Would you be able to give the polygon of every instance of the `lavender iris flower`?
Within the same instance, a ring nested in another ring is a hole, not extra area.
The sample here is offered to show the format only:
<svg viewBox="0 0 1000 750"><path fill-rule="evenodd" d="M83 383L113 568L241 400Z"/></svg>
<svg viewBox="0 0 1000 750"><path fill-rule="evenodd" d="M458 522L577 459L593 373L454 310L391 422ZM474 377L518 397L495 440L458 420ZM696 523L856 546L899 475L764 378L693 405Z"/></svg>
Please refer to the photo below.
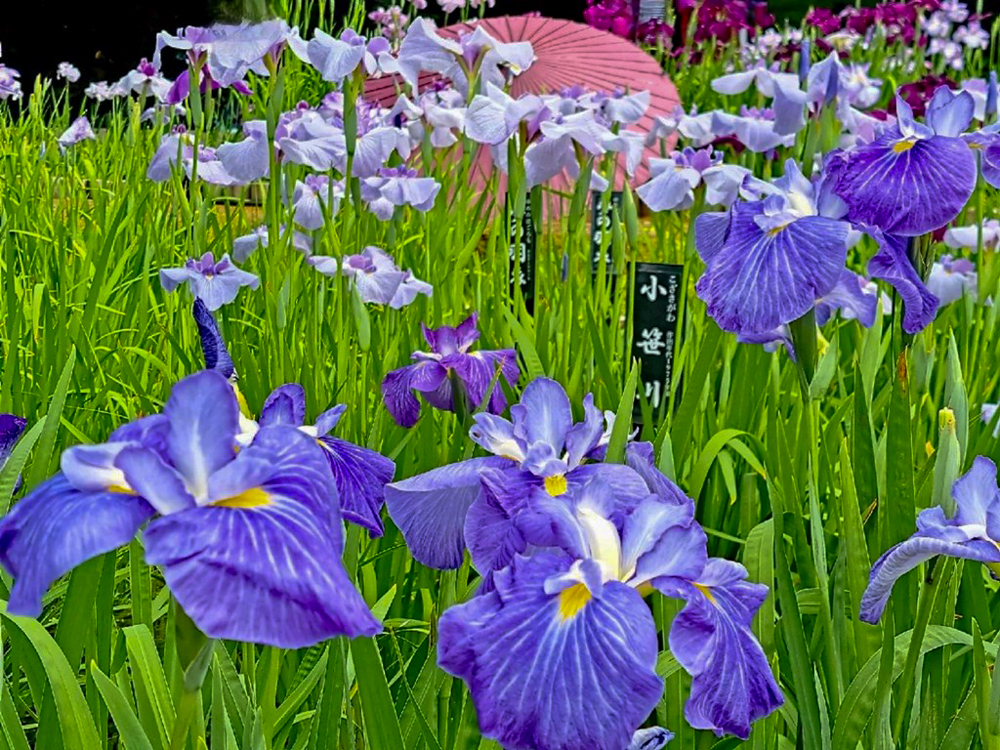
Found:
<svg viewBox="0 0 1000 750"><path fill-rule="evenodd" d="M57 66L56 79L65 79L67 82L74 83L78 81L81 74L78 68L68 62L62 62Z"/></svg>
<svg viewBox="0 0 1000 750"><path fill-rule="evenodd" d="M164 104L177 105L184 101L190 94L190 71L186 69L179 74L177 79L170 85L163 99ZM213 91L227 87L214 79L209 72L207 66L201 70L199 77L199 91L203 94L210 89ZM238 79L229 84L228 88L245 95L250 95L252 91L244 80Z"/></svg>
<svg viewBox="0 0 1000 750"><path fill-rule="evenodd" d="M160 102L166 102L171 88L171 83L159 74L159 69L144 57L135 69L128 73L118 82L117 86L125 90L143 96L151 94ZM171 104L176 104L182 99L186 97L186 93Z"/></svg>
<svg viewBox="0 0 1000 750"><path fill-rule="evenodd" d="M759 154L772 151L779 146L792 146L795 141L795 132L782 133L777 126L775 109L750 108L742 106L739 116L722 111L712 111L711 130L716 137L734 137L749 150Z"/></svg>
<svg viewBox="0 0 1000 750"><path fill-rule="evenodd" d="M976 249L979 243L980 233L980 224L958 227L950 227L944 232L943 243L950 248L963 248ZM988 249L995 249L1000 241L1000 221L993 219L984 219L981 226L983 246Z"/></svg>
<svg viewBox="0 0 1000 750"><path fill-rule="evenodd" d="M172 292L179 286L185 283L189 286L194 297L203 300L208 310L213 311L233 301L242 287L247 286L257 290L260 282L256 275L239 269L231 262L228 254L224 254L219 261L215 262L211 252L207 252L199 259L189 259L183 267L160 269L160 281L166 292Z"/></svg>
<svg viewBox="0 0 1000 750"><path fill-rule="evenodd" d="M376 174L363 180L360 193L370 209L379 219L386 221L391 218L396 207L410 205L419 211L426 212L432 208L441 186L433 177L419 177L417 171L403 166L388 168L380 168Z"/></svg>
<svg viewBox="0 0 1000 750"><path fill-rule="evenodd" d="M304 179L295 183L291 200L291 206L295 223L307 230L318 230L324 225L327 202L330 196L330 185L328 176L318 175L307 175ZM336 214L340 200L344 194L343 182L335 182L333 186L333 196L334 204L331 213Z"/></svg>
<svg viewBox="0 0 1000 750"><path fill-rule="evenodd" d="M199 179L211 184L231 186L242 182L227 171L224 164L219 158L215 149L198 144L197 169L195 169L195 154L193 140L188 133L180 132L164 135L147 171L147 178L155 182L162 182L170 179L174 165L178 162L179 157L182 169L189 179L196 174Z"/></svg>
<svg viewBox="0 0 1000 750"><path fill-rule="evenodd" d="M867 279L843 268L834 287L816 302L816 323L822 327L839 311L845 319L855 319L866 328L874 324L877 312L878 298L877 290L873 291L868 289Z"/></svg>
<svg viewBox="0 0 1000 750"><path fill-rule="evenodd" d="M664 685L654 672L657 650L656 627L641 594L651 588L687 602L670 629L670 650L694 680L684 714L691 726L748 737L752 722L776 709L783 701L764 654L751 629L753 616L767 595L767 587L747 582L743 566L707 556L705 533L694 519L694 504L650 464L645 469L657 475L641 496L624 496L597 475L565 498L536 491L531 510L522 514L519 533L529 553L513 555L509 564L494 572L492 589L445 612L440 621L439 666L468 683L483 733L508 746L569 750L622 748L659 699ZM587 705L586 715L572 708Z"/></svg>
<svg viewBox="0 0 1000 750"><path fill-rule="evenodd" d="M382 250L373 246L368 246L359 254L344 256L342 264L338 266L337 259L329 256L314 256L307 261L325 276L336 276L339 271L351 280L362 302L388 305L395 309L399 309L413 302L418 294L432 295L432 286L414 277L411 271L404 271L398 268L392 258Z"/></svg>
<svg viewBox="0 0 1000 750"><path fill-rule="evenodd" d="M511 388L517 383L519 376L516 354L513 349L469 351L480 335L477 326L477 314L473 313L456 327L442 326L432 329L422 325L423 335L431 351L427 352L418 351L413 354L414 364L389 372L382 383L381 390L386 408L398 424L404 427L413 427L420 416L421 406L416 394L421 393L434 408L451 411L455 409L456 398L465 398L470 409L480 408L498 369ZM503 413L507 404L502 386L498 381L484 410L494 414Z"/></svg>
<svg viewBox="0 0 1000 750"><path fill-rule="evenodd" d="M974 264L966 258L954 258L948 254L944 254L933 265L928 277L926 285L929 291L938 298L940 305L947 305L960 299L964 294L969 294L974 300L977 294L977 276Z"/></svg>
<svg viewBox="0 0 1000 750"><path fill-rule="evenodd" d="M660 140L668 138L676 133L688 141L693 148L701 148L710 144L719 136L713 131L714 112L709 112L698 114L693 110L690 114L686 114L679 103L671 115L665 117L659 116L654 118L653 124L646 139L646 146L652 146Z"/></svg>
<svg viewBox="0 0 1000 750"><path fill-rule="evenodd" d="M1 413L0 418L0 471L1 473L27 424L24 418L8 413ZM16 494L21 484L21 478L17 477L13 490Z"/></svg>
<svg viewBox="0 0 1000 750"><path fill-rule="evenodd" d="M580 165L577 148L594 158L606 153L605 138L611 134L607 127L598 122L592 109L567 115L558 115L554 118L542 121L540 127L542 138L533 142L525 151L524 164L526 183L528 187L541 184L565 171L573 178L579 177Z"/></svg>
<svg viewBox="0 0 1000 750"><path fill-rule="evenodd" d="M309 41L306 50L306 60L319 71L324 80L339 84L362 66L367 75L372 75L379 71L378 58L390 52L390 42L380 35L368 41L351 29L344 30L339 40L317 28L313 39Z"/></svg>
<svg viewBox="0 0 1000 750"><path fill-rule="evenodd" d="M729 206L736 200L739 189L751 171L740 166L722 164L722 154L710 148L695 151L689 147L677 152L665 159L650 159L651 178L636 190L637 195L652 211L681 210L691 207L694 201L693 189L703 182L706 186L706 202L713 205Z"/></svg>
<svg viewBox="0 0 1000 750"><path fill-rule="evenodd" d="M938 555L977 561L988 564L1000 563L1000 492L997 486L997 468L991 460L978 455L970 470L953 484L951 494L956 510L950 519L941 506L924 509L917 517L917 532L907 540L887 550L872 566L869 584L861 600L860 617L864 622L878 622L889 598L894 583L902 576L922 563Z"/></svg>
<svg viewBox="0 0 1000 750"><path fill-rule="evenodd" d="M100 102L107 101L116 98L127 96L127 91L121 87L118 83L110 84L106 81L98 81L88 85L85 90L85 96ZM2 80L0 80L0 89L2 89ZM0 79L2 79L2 73L0 73Z"/></svg>
<svg viewBox="0 0 1000 750"><path fill-rule="evenodd" d="M439 35L432 20L418 17L410 25L400 48L398 59L398 70L413 89L417 90L417 78L422 71L439 73L449 79L460 92L467 93L470 84L469 77L478 62L479 81L484 85L489 83L502 88L506 84L506 71L518 75L530 67L535 58L530 42L502 42L491 37L483 27L478 26L470 33L461 34L457 40L448 39Z"/></svg>
<svg viewBox="0 0 1000 750"><path fill-rule="evenodd" d="M945 86L936 91L928 108L926 125L917 123L908 104L897 95L898 124L870 143L840 154L827 168L835 170L833 190L844 200L848 208L847 219L854 223L878 228L887 234L914 236L932 231L952 221L966 204L975 187L977 176L976 160L968 145L960 136L970 123L973 113L973 98L966 92L955 94Z"/></svg>
<svg viewBox="0 0 1000 750"><path fill-rule="evenodd" d="M234 239L233 246L233 259L238 263L242 263L258 250L267 244L269 231L266 224L259 226L251 232ZM312 256L313 242L309 235L296 229L292 231L291 244L293 248L307 257ZM279 225L279 233L283 234L287 231L285 225Z"/></svg>
<svg viewBox="0 0 1000 750"><path fill-rule="evenodd" d="M213 80L225 88L241 80L249 70L266 75L266 69L261 65L265 56L278 50L293 32L283 20L273 19L255 24L245 22L235 25L218 24L205 28L190 26L179 30L175 36L163 31L157 37L153 64L159 69L162 49L168 47L186 52L190 64L199 70L204 64Z"/></svg>
<svg viewBox="0 0 1000 750"><path fill-rule="evenodd" d="M514 99L499 87L492 84L485 84L483 93L475 96L470 104L465 117L465 132L467 136L478 143L493 146L499 146L505 143L516 131L521 122L533 118L540 113L545 105L540 97L530 94Z"/></svg>
<svg viewBox="0 0 1000 750"><path fill-rule="evenodd" d="M87 117L82 115L74 121L58 138L58 143L61 151L65 151L69 147L77 144L85 140L96 140L96 136Z"/></svg>
<svg viewBox="0 0 1000 750"><path fill-rule="evenodd" d="M765 196L762 200L735 203L729 212L701 214L696 220L696 247L707 268L695 286L698 294L707 304L709 315L725 330L743 334L767 333L804 315L836 285L845 266L851 226L846 222L822 214L821 208L826 208L824 198L801 173L793 160L787 160L785 175L771 186L761 183L757 186Z"/></svg>
<svg viewBox="0 0 1000 750"><path fill-rule="evenodd" d="M0 102L9 98L15 100L21 99L23 94L21 84L19 80L20 73L16 70L0 63Z"/></svg>
<svg viewBox="0 0 1000 750"><path fill-rule="evenodd" d="M180 605L205 635L288 648L305 647L339 635L370 636L381 630L342 566L343 535L336 490L328 465L317 442L293 427L278 425L262 428L250 444L237 453L239 405L231 385L218 372L202 371L176 384L163 414L148 417L115 430L107 443L73 447L62 455L62 471L32 491L0 521L0 561L16 579L7 608L13 614L39 616L43 593L50 583L84 561L128 543L144 524L143 543L148 564L162 566L165 580Z"/></svg>

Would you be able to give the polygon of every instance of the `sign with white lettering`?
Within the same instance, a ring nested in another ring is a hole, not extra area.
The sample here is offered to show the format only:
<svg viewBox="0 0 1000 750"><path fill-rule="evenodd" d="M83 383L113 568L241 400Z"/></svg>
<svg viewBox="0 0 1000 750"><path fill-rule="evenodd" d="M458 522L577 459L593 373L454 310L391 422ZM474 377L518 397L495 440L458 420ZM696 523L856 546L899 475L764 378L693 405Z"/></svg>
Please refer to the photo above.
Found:
<svg viewBox="0 0 1000 750"><path fill-rule="evenodd" d="M635 294L633 302L633 336L631 344L631 357L641 362L641 390L654 413L669 397L672 381L675 350L677 346L677 329L683 272L683 266L679 265L637 262L635 273ZM637 397L634 414L637 419L641 418L640 401Z"/></svg>

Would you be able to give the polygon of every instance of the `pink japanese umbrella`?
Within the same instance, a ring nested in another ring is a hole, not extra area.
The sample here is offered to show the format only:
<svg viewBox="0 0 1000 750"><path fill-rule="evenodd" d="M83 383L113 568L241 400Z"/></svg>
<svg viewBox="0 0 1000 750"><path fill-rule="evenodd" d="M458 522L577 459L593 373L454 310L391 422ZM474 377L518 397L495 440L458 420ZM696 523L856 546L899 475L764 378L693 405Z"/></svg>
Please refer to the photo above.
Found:
<svg viewBox="0 0 1000 750"><path fill-rule="evenodd" d="M537 58L528 70L514 78L510 95L555 93L577 84L591 91L612 93L626 90L631 93L650 91L650 105L641 120L625 129L645 135L652 128L655 117L670 115L680 102L676 89L655 58L624 38L572 21L533 16L503 16L447 26L438 31L443 36L450 39L472 31L480 24L492 37L502 42L529 41ZM404 86L398 76L386 76L367 80L363 97L382 106L391 106ZM634 178L637 185L649 178L648 159L660 156L658 149L647 148ZM417 80L422 92L441 76L423 72ZM562 189L569 183L557 177L548 183L551 188ZM488 155L483 148L477 161L488 171Z"/></svg>

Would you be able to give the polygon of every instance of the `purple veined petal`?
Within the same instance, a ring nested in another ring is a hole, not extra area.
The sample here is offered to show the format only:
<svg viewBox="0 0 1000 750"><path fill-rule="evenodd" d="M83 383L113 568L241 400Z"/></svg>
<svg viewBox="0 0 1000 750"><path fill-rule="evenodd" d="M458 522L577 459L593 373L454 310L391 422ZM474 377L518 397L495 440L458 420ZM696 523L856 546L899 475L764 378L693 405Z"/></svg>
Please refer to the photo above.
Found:
<svg viewBox="0 0 1000 750"><path fill-rule="evenodd" d="M752 633L752 619L767 595L767 586L745 582L746 570L739 564L714 558L709 561L697 582L666 593L686 599L687 605L673 622L669 638L671 651L693 679L690 697L685 707L685 718L694 728L714 730L716 734L731 733L743 739L748 738L753 722L769 714L784 702L763 650Z"/></svg>
<svg viewBox="0 0 1000 750"><path fill-rule="evenodd" d="M634 124L640 120L649 108L651 96L649 91L641 91L634 94L626 94L619 96L612 96L605 99L602 106L605 114L610 121L628 125Z"/></svg>
<svg viewBox="0 0 1000 750"><path fill-rule="evenodd" d="M250 256L267 243L268 235L268 229L265 225L261 225L252 232L234 239L233 248L233 258L235 262L241 263L248 259Z"/></svg>
<svg viewBox="0 0 1000 750"><path fill-rule="evenodd" d="M263 58L269 51L285 40L289 32L287 24L281 19L272 19L257 23L244 22L238 25L227 25L217 24L211 28L216 32L216 37L209 45L207 65L213 79L223 86L229 86L241 80L248 69Z"/></svg>
<svg viewBox="0 0 1000 750"><path fill-rule="evenodd" d="M236 374L235 367L215 320L202 299L194 299L192 314L198 329L202 352L205 363L205 369L217 371L227 379L233 378Z"/></svg>
<svg viewBox="0 0 1000 750"><path fill-rule="evenodd" d="M59 137L57 141L61 149L65 150L68 147L79 143L85 140L96 140L96 136L87 117L82 115L76 119Z"/></svg>
<svg viewBox="0 0 1000 750"><path fill-rule="evenodd" d="M553 595L545 593L544 581L569 569L569 558L543 553L527 558L517 558L511 567L495 574L496 590L447 610L439 622L438 664L447 672L464 680L468 684L483 734L508 747L558 748L565 750L621 750L629 745L635 730L654 708L664 688L654 669L658 649L654 622L647 606L633 589L614 581L605 584L601 598L593 598L582 584Z"/></svg>
<svg viewBox="0 0 1000 750"><path fill-rule="evenodd" d="M908 333L916 333L925 328L935 318L939 304L938 299L929 291L920 278L907 254L908 238L900 236L885 234L876 230L873 235L879 244L879 250L868 262L867 271L870 276L886 281L896 289L904 303L903 329Z"/></svg>
<svg viewBox="0 0 1000 750"><path fill-rule="evenodd" d="M325 220L321 199L318 193L307 186L301 181L297 181L293 191L292 206L294 222L305 229L314 231L322 228Z"/></svg>
<svg viewBox="0 0 1000 750"><path fill-rule="evenodd" d="M564 170L568 170L571 176L578 172L579 166L574 148L572 139L566 136L555 138L547 138L531 143L525 153L525 175L528 187L532 187L543 183L556 176Z"/></svg>
<svg viewBox="0 0 1000 750"><path fill-rule="evenodd" d="M818 300L816 306L816 321L819 326L825 325L837 311L850 311L850 317L858 320L861 325L867 328L874 324L878 299L877 294L871 294L864 291L865 280L845 268L841 273L835 286L825 295Z"/></svg>
<svg viewBox="0 0 1000 750"><path fill-rule="evenodd" d="M700 257L706 264L712 261L721 250L728 237L733 215L729 210L724 212L707 212L699 214L695 220L695 244Z"/></svg>
<svg viewBox="0 0 1000 750"><path fill-rule="evenodd" d="M1000 491L997 484L997 467L991 460L982 456L976 456L971 469L955 481L952 487L952 495L956 504L955 523L962 526L975 525L987 527L990 539L998 539L1000 535L995 535L1000 529L993 528L993 515L1000 506Z"/></svg>
<svg viewBox="0 0 1000 750"><path fill-rule="evenodd" d="M516 435L530 444L539 442L547 444L557 449L562 447L566 434L573 425L573 418L569 398L561 385L552 379L542 377L535 379L527 385L522 395L520 403L511 407L511 411Z"/></svg>
<svg viewBox="0 0 1000 750"><path fill-rule="evenodd" d="M285 425L297 427L303 424L305 419L305 391L299 383L287 383L277 388L270 393L261 409L258 420L261 427L276 425Z"/></svg>
<svg viewBox="0 0 1000 750"><path fill-rule="evenodd" d="M411 427L416 424L420 414L420 402L412 391L414 378L420 377L424 382L427 377L436 378L438 386L448 377L445 369L435 362L424 361L388 372L381 385L381 391L386 408L397 424L403 427Z"/></svg>
<svg viewBox="0 0 1000 750"><path fill-rule="evenodd" d="M720 76L712 80L710 85L713 91L726 95L733 95L745 92L755 81L760 73L759 69L750 69Z"/></svg>
<svg viewBox="0 0 1000 750"><path fill-rule="evenodd" d="M357 139L355 158L352 169L353 176L363 178L375 175L384 165L396 148L398 141L397 129L384 127L372 130Z"/></svg>
<svg viewBox="0 0 1000 750"><path fill-rule="evenodd" d="M235 458L235 438L239 430L239 409L234 391L226 379L217 372L205 370L186 377L174 386L164 410L170 425L167 440L167 446L172 464L183 478L188 489L197 500L202 501L208 496L209 476Z"/></svg>
<svg viewBox="0 0 1000 750"><path fill-rule="evenodd" d="M518 462L524 460L525 443L514 435L514 427L511 422L499 416L484 411L473 415L474 426L470 428L469 435L473 441L494 455L507 457Z"/></svg>
<svg viewBox="0 0 1000 750"><path fill-rule="evenodd" d="M163 566L165 579L173 595L203 633L209 636L286 648L302 648L340 635L371 636L381 629L347 575L342 563L343 538L332 475L315 441L294 428L279 426L261 429L251 445L211 478L213 503L157 519L143 533L148 563Z"/></svg>
<svg viewBox="0 0 1000 750"><path fill-rule="evenodd" d="M770 353L777 351L779 347L784 347L787 355L791 361L795 362L796 358L790 332L787 325L782 325L772 330L758 333L740 332L736 339L741 343L758 344L763 346L764 350Z"/></svg>
<svg viewBox="0 0 1000 750"><path fill-rule="evenodd" d="M651 492L643 477L635 470L627 465L591 462L572 469L566 475L568 494L575 497L590 483L598 479L612 490L611 494L614 504L608 511L610 520L617 525L623 523L625 516L632 512L640 503L648 498Z"/></svg>
<svg viewBox="0 0 1000 750"><path fill-rule="evenodd" d="M129 542L138 530L156 511L139 496L121 492L82 492L71 486L61 472L43 483L14 505L13 509L0 520L0 561L15 580L8 603L9 614L37 617L41 614L43 594L52 582L86 560L114 549Z"/></svg>
<svg viewBox="0 0 1000 750"><path fill-rule="evenodd" d="M948 86L939 86L927 108L926 119L928 124L934 131L936 135L956 138L964 133L969 126L974 116L975 104L973 97L968 91L952 92Z"/></svg>
<svg viewBox="0 0 1000 750"><path fill-rule="evenodd" d="M164 135L151 161L146 174L147 178L155 182L162 182L170 179L172 172L172 165L177 161L178 148L181 136L174 134Z"/></svg>
<svg viewBox="0 0 1000 750"><path fill-rule="evenodd" d="M584 460L597 446L604 432L604 415L594 404L593 394L589 393L583 399L584 415L584 420L576 424L567 431L565 442L567 457L567 464L574 468L580 465Z"/></svg>
<svg viewBox="0 0 1000 750"><path fill-rule="evenodd" d="M186 267L160 269L160 278L161 284L166 292L172 292L177 289L180 285L194 280L199 274Z"/></svg>
<svg viewBox="0 0 1000 750"><path fill-rule="evenodd" d="M665 163L655 176L636 189L636 194L654 212L670 210L681 210L691 207L694 199L692 190L700 183L701 176L697 171L688 167L674 167L674 163L671 159L657 160L652 161Z"/></svg>
<svg viewBox="0 0 1000 750"><path fill-rule="evenodd" d="M164 414L153 414L122 425L110 433L108 440L112 442L116 441L133 443L152 448L162 455L166 454L166 441L169 430L169 422Z"/></svg>
<svg viewBox="0 0 1000 750"><path fill-rule="evenodd" d="M474 97L466 113L464 130L466 135L475 142L493 146L505 143L513 133L517 123L511 123L507 117L508 109L514 100L497 87L491 88L487 86L488 96L478 95Z"/></svg>
<svg viewBox="0 0 1000 750"><path fill-rule="evenodd" d="M519 376L516 351L512 350L484 350L454 355L454 371L463 384L473 411L480 408L490 386L499 370L502 378L512 387L516 386ZM502 384L499 379L491 392L489 402L484 409L496 415L506 411L507 403Z"/></svg>
<svg viewBox="0 0 1000 750"><path fill-rule="evenodd" d="M463 92L467 89L468 83L458 62L462 55L462 48L459 43L438 34L434 22L422 17L417 17L410 25L400 47L398 58L400 72L413 91L417 90L419 73L424 71L439 73L452 80L456 87Z"/></svg>
<svg viewBox="0 0 1000 750"><path fill-rule="evenodd" d="M286 159L293 163L309 167L319 172L325 172L340 165L346 157L343 135L340 131L336 131L324 137L318 137L306 140L296 140L289 137L285 137L278 140L278 145Z"/></svg>
<svg viewBox="0 0 1000 750"><path fill-rule="evenodd" d="M436 353L442 355L452 354L456 352L467 352L470 346L479 339L480 335L477 326L478 314L474 311L458 325L453 327L444 325L436 328L430 328L425 325L422 326L423 335L430 349Z"/></svg>
<svg viewBox="0 0 1000 750"><path fill-rule="evenodd" d="M340 499L341 513L345 519L368 530L371 537L380 537L384 531L379 512L385 500L385 485L393 480L395 465L393 461L374 451L335 437L323 436L318 439L334 477Z"/></svg>
<svg viewBox="0 0 1000 750"><path fill-rule="evenodd" d="M656 495L663 501L672 504L690 506L693 514L694 501L690 498L670 479L657 468L654 461L653 448L652 444L647 442L631 442L626 445L625 457L626 465L636 473L644 482L650 493Z"/></svg>
<svg viewBox="0 0 1000 750"><path fill-rule="evenodd" d="M679 577L688 580L696 579L707 562L706 542L707 538L701 528L694 523L694 505L670 503L654 495L641 502L625 519L621 534L622 546L622 570L632 572L631 578L644 582L663 576Z"/></svg>
<svg viewBox="0 0 1000 750"><path fill-rule="evenodd" d="M1000 187L1000 140L994 140L991 144L986 147L982 154L981 168L983 176L986 182L994 187Z"/></svg>
<svg viewBox="0 0 1000 750"><path fill-rule="evenodd" d="M353 275L354 284L362 301L366 303L382 304L386 305L390 303L405 278L405 273L396 269L389 271L377 271L369 272L359 271Z"/></svg>
<svg viewBox="0 0 1000 750"><path fill-rule="evenodd" d="M484 467L480 472L482 491L468 509L464 526L464 537L474 567L490 581L492 573L509 565L516 554L525 551L526 542L521 530L520 514L528 509L542 484L538 477L512 466L507 462L498 462L498 465ZM537 531L538 521L532 523L531 519L524 519L525 531L531 532L533 525ZM535 509L539 513L545 513L540 509Z"/></svg>
<svg viewBox="0 0 1000 750"><path fill-rule="evenodd" d="M266 131L266 124L262 121L251 121L244 124L244 132L247 136L244 140L234 143L223 143L215 150L226 172L242 182L247 183L264 178L269 172L269 147Z"/></svg>
<svg viewBox="0 0 1000 750"><path fill-rule="evenodd" d="M440 569L458 568L461 564L465 543L464 530L467 512L480 493L480 472L484 467L509 464L507 459L491 458L475 458L437 468L423 474L385 485L385 503L390 517L403 534L409 548L415 559L427 566Z"/></svg>
<svg viewBox="0 0 1000 750"><path fill-rule="evenodd" d="M635 732L631 742L626 750L662 750L674 738L674 734L668 730L658 726L639 729Z"/></svg>
<svg viewBox="0 0 1000 750"><path fill-rule="evenodd" d="M739 194L739 190L747 176L752 173L747 169L736 165L722 164L707 168L702 174L702 179L706 187L705 198L706 203L712 205L721 205L727 208L735 202Z"/></svg>
<svg viewBox="0 0 1000 750"><path fill-rule="evenodd" d="M229 186L240 184L240 180L229 174L222 163L215 155L214 150L200 148L197 164L197 178L207 183L216 185ZM184 159L183 168L188 179L195 177L195 168L193 159Z"/></svg>
<svg viewBox="0 0 1000 750"><path fill-rule="evenodd" d="M141 447L126 447L116 455L114 465L123 472L125 479L124 485L148 502L161 516L181 511L194 506L195 500L188 491L182 477L153 450Z"/></svg>
<svg viewBox="0 0 1000 750"><path fill-rule="evenodd" d="M877 227L887 234L917 236L934 230L951 222L958 214L972 195L977 179L976 160L971 150L962 139L939 136L923 139L902 140L898 129L892 128L875 141L847 153L834 190L849 205L848 219L854 223Z"/></svg>
<svg viewBox="0 0 1000 750"><path fill-rule="evenodd" d="M938 555L989 563L1000 562L1000 549L992 540L981 537L970 537L966 534L966 541L951 541L930 536L927 532L920 532L888 550L872 565L868 586L862 597L860 605L860 619L873 624L879 620L887 602L893 586L898 579L924 562ZM985 536L985 526L981 531Z"/></svg>
<svg viewBox="0 0 1000 750"><path fill-rule="evenodd" d="M24 418L8 413L0 413L0 470L4 466L26 426L27 422Z"/></svg>
<svg viewBox="0 0 1000 750"><path fill-rule="evenodd" d="M317 28L314 33L314 38L308 42L306 49L309 61L319 72L322 78L327 81L339 84L356 70L360 64L365 53L365 45L355 45L337 39Z"/></svg>
<svg viewBox="0 0 1000 750"><path fill-rule="evenodd" d="M729 235L723 245L707 262L706 270L695 286L699 297L707 302L709 314L723 330L739 333L763 333L796 319L812 309L816 300L831 290L846 262L848 223L817 216L805 216L769 232L762 230L754 220L761 204L736 204Z"/></svg>

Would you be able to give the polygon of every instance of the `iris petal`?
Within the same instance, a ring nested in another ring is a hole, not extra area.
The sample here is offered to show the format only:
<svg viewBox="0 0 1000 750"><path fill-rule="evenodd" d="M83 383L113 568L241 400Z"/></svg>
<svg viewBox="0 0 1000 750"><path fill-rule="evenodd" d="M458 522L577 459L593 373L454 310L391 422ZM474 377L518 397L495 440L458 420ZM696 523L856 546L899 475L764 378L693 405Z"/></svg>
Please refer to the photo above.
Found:
<svg viewBox="0 0 1000 750"><path fill-rule="evenodd" d="M367 529L373 537L381 536L383 532L380 511L385 499L385 485L392 480L395 470L393 461L374 451L337 438L326 436L319 439L334 477L340 499L341 511L344 518Z"/></svg>

